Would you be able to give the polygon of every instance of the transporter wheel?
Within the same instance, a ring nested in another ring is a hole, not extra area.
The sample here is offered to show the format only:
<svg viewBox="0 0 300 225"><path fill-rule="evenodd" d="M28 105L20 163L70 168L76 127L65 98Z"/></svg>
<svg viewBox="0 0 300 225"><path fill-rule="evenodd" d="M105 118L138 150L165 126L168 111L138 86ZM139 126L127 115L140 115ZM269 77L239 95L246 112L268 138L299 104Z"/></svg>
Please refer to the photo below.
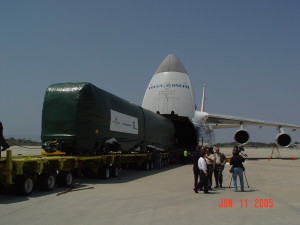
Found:
<svg viewBox="0 0 300 225"><path fill-rule="evenodd" d="M107 167L102 167L98 170L101 170L99 172L100 178L105 179L109 179L110 177L110 169L107 165Z"/></svg>
<svg viewBox="0 0 300 225"><path fill-rule="evenodd" d="M119 175L119 167L117 166L112 166L110 169L110 173L112 177L118 177Z"/></svg>
<svg viewBox="0 0 300 225"><path fill-rule="evenodd" d="M53 190L56 184L56 177L54 173L50 172L42 174L41 174L38 180L39 187L40 189L45 191L49 191Z"/></svg>
<svg viewBox="0 0 300 225"><path fill-rule="evenodd" d="M66 171L60 171L57 177L57 182L59 186L66 187L70 187L72 185L73 181L73 176L72 172Z"/></svg>
<svg viewBox="0 0 300 225"><path fill-rule="evenodd" d="M82 168L82 172L85 177L95 179L93 178L98 178L99 173L98 171L98 167L93 168L91 167L87 167L83 169Z"/></svg>
<svg viewBox="0 0 300 225"><path fill-rule="evenodd" d="M144 170L148 171L150 169L150 165L149 162L145 162L143 166L144 168Z"/></svg>
<svg viewBox="0 0 300 225"><path fill-rule="evenodd" d="M165 159L165 166L168 167L169 167L169 158Z"/></svg>
<svg viewBox="0 0 300 225"><path fill-rule="evenodd" d="M22 176L17 176L16 181L16 186L17 194L21 195L26 196L30 195L33 191L34 189L34 182L32 177L28 175L20 175Z"/></svg>
<svg viewBox="0 0 300 225"><path fill-rule="evenodd" d="M128 163L123 163L121 166L122 169L126 170L130 169L130 167Z"/></svg>
<svg viewBox="0 0 300 225"><path fill-rule="evenodd" d="M78 178L82 177L83 175L82 170L79 168L75 168L74 170L73 168L72 174L73 172L73 177Z"/></svg>
<svg viewBox="0 0 300 225"><path fill-rule="evenodd" d="M152 161L148 164L150 164L150 169L153 170L154 168L154 162Z"/></svg>

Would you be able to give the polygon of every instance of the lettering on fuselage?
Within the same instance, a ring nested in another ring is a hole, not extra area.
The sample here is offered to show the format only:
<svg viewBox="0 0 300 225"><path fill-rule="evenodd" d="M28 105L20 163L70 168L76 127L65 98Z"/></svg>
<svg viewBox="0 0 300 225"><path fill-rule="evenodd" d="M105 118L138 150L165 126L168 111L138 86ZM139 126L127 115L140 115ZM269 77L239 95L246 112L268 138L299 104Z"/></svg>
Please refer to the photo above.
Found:
<svg viewBox="0 0 300 225"><path fill-rule="evenodd" d="M181 89L190 90L190 86L185 83L184 84L176 83L170 83L169 82L162 84L158 84L154 85L154 84L149 85L148 90L158 90L158 95L162 95L166 96L166 95L170 96L175 95L176 89Z"/></svg>
<svg viewBox="0 0 300 225"><path fill-rule="evenodd" d="M179 88L190 89L190 86L186 84L170 83L164 83L166 84L162 84L152 85L154 84L149 85L148 90L159 88L163 88L167 89L172 88Z"/></svg>
<svg viewBox="0 0 300 225"><path fill-rule="evenodd" d="M160 90L158 94L159 95L174 95L175 94L175 90Z"/></svg>

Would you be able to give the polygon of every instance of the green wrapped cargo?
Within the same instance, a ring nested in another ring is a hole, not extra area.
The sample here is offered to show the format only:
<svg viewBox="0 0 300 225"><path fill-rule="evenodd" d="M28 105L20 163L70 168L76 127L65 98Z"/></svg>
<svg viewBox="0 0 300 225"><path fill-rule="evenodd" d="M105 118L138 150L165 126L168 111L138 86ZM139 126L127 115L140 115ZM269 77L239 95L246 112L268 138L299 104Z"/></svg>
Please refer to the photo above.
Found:
<svg viewBox="0 0 300 225"><path fill-rule="evenodd" d="M112 94L100 89L89 83L61 83L51 85L46 91L44 99L42 118L42 129L41 138L44 144L44 148L47 152L54 150L47 147L51 143L55 142L60 150L67 153L72 153L76 154L81 153L87 153L94 154L98 152L102 152L106 142L112 139L116 139L122 151L132 151L139 147L145 150L147 145L152 145L167 150L173 149L174 145L174 125L170 120L120 98Z"/></svg>

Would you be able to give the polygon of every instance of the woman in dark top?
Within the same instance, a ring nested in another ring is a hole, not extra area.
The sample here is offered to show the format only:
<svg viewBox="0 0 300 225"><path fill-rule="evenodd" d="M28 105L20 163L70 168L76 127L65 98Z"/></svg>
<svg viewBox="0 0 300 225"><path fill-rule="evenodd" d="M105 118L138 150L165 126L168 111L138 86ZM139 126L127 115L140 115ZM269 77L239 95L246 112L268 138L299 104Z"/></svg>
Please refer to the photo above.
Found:
<svg viewBox="0 0 300 225"><path fill-rule="evenodd" d="M233 168L233 172L234 188L236 192L238 190L237 183L237 176L239 176L239 177L241 188L242 193L244 191L244 187L243 174L244 169L243 162L246 160L240 155L239 154L238 147L235 147L232 152L233 156L232 155L230 162L230 166L231 164Z"/></svg>

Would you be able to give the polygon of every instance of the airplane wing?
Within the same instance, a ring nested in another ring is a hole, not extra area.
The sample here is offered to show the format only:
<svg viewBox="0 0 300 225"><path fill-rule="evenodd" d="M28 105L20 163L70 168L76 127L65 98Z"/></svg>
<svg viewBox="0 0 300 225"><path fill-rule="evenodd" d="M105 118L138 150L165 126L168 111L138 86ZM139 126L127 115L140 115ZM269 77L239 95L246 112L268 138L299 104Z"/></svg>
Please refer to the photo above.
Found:
<svg viewBox="0 0 300 225"><path fill-rule="evenodd" d="M212 124L214 129L228 128L231 127L231 128L238 127L241 125L246 126L258 126L262 127L263 126L279 128L286 128L295 130L300 129L300 125L289 124L278 122L260 120L245 118L240 117L228 116L224 115L207 113L206 118L206 123Z"/></svg>
<svg viewBox="0 0 300 225"><path fill-rule="evenodd" d="M206 98L206 85L204 85L203 89L202 102L201 111L196 111L195 113L195 117L197 117L201 119L198 121L202 121L208 124L214 129L232 128L239 127L248 126L256 126L263 127L261 126L273 127L277 128L281 132L282 132L282 128L286 128L295 130L300 129L300 125L289 124L278 122L260 120L247 118L231 116L218 114L210 113L205 112ZM201 120L202 117L205 120Z"/></svg>
<svg viewBox="0 0 300 225"><path fill-rule="evenodd" d="M239 117L222 115L218 114L213 114L205 112L200 112L200 116L201 114L204 122L214 129L230 128L239 127L239 129L235 132L234 139L238 144L244 144L248 142L249 138L249 133L243 129L246 126L273 127L277 129L279 133L275 136L275 144L280 147L287 147L291 144L291 139L290 135L286 134L283 129L284 128L292 129L294 131L300 129L299 125L290 124L278 122L259 120Z"/></svg>

